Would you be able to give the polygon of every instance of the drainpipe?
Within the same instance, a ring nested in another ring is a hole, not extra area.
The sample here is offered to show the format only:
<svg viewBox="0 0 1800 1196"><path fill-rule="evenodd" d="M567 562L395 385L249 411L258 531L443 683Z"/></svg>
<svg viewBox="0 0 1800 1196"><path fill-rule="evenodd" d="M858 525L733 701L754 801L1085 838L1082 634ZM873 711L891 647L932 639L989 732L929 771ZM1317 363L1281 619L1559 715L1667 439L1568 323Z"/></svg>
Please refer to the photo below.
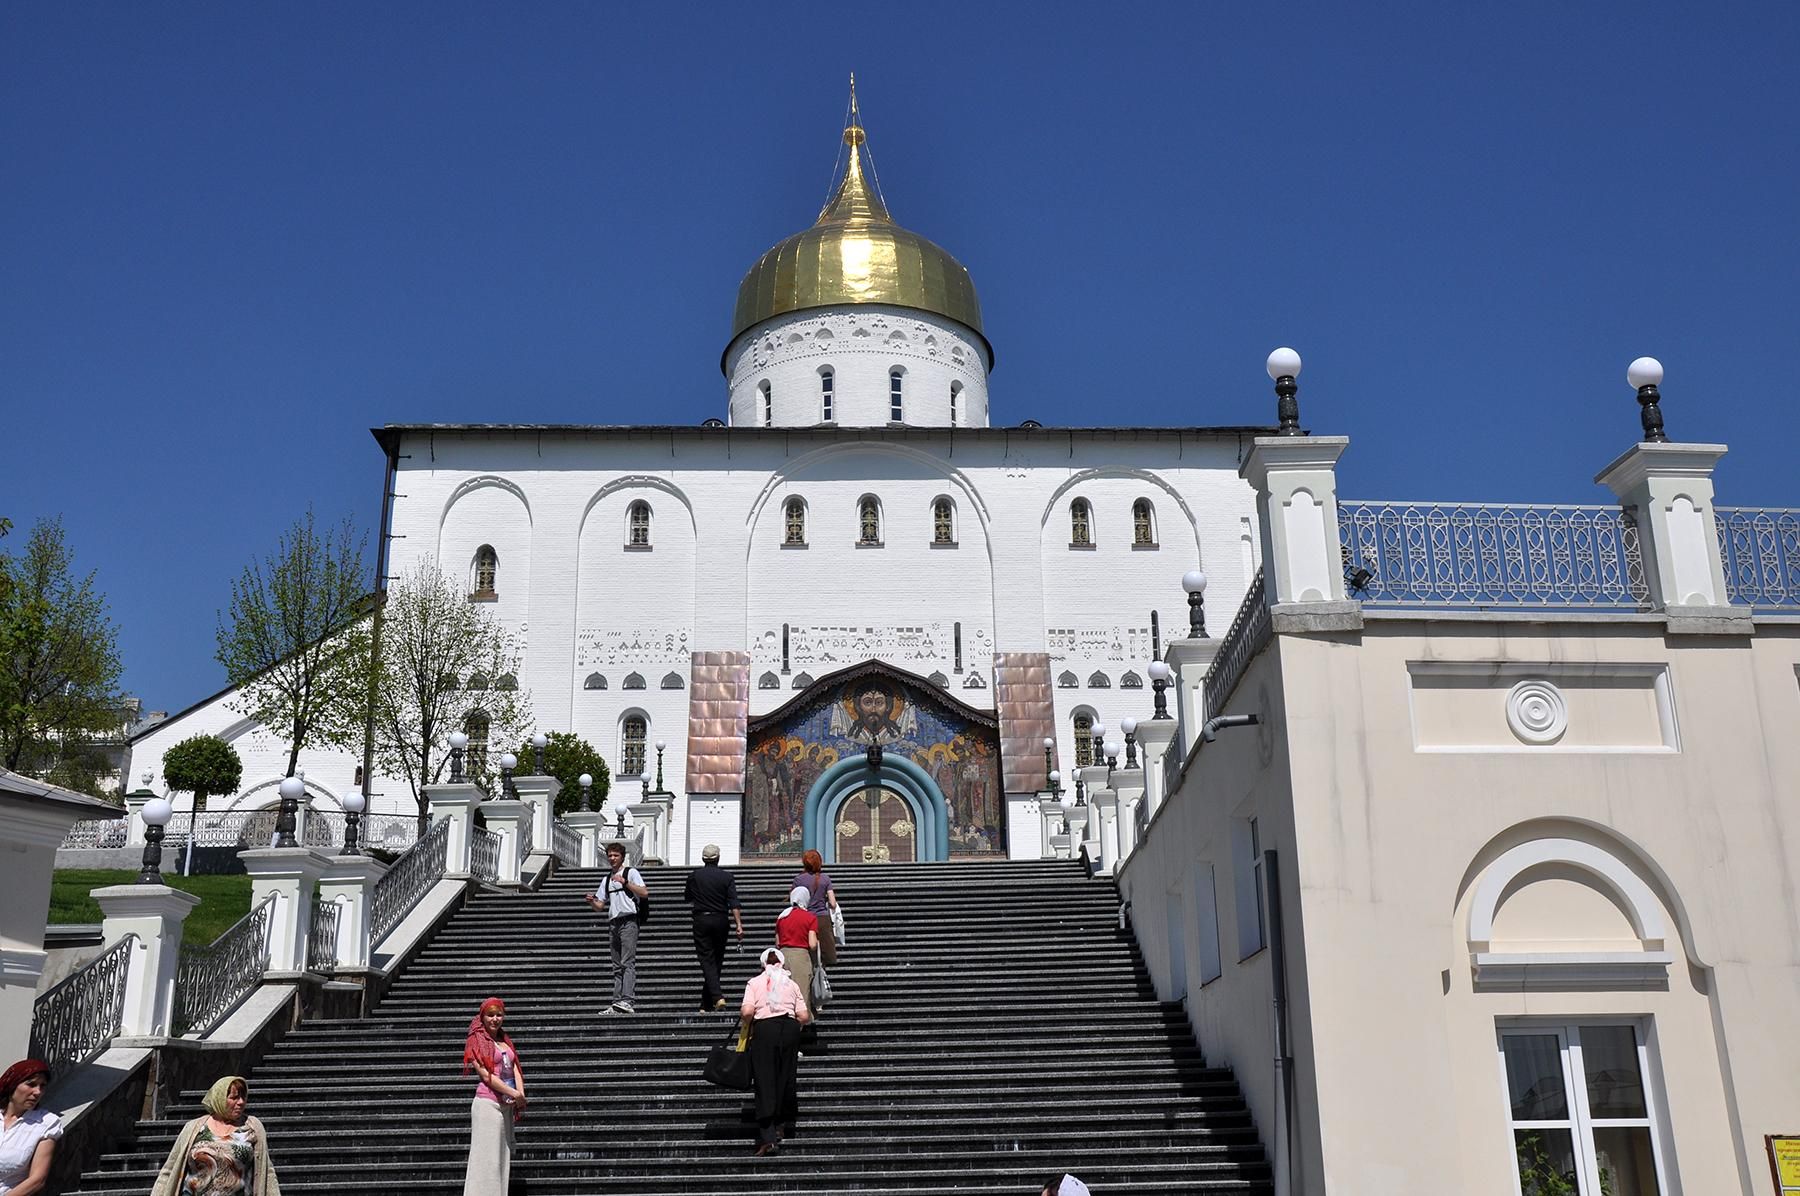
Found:
<svg viewBox="0 0 1800 1196"><path fill-rule="evenodd" d="M371 665L366 700L362 766L363 780L360 788L367 801L365 808L372 814L375 807L373 789L374 736L374 710L377 688L377 672L374 666L379 659L388 582L394 491L398 465L398 435L390 433L383 445L386 455L377 552L371 638Z"/></svg>
<svg viewBox="0 0 1800 1196"><path fill-rule="evenodd" d="M1284 940L1278 858L1276 850L1268 849L1263 852L1265 902L1268 913L1271 965L1274 1058L1277 1104L1274 1128L1273 1159L1276 1196L1290 1196L1294 1193L1293 1094L1292 1060L1289 1043Z"/></svg>

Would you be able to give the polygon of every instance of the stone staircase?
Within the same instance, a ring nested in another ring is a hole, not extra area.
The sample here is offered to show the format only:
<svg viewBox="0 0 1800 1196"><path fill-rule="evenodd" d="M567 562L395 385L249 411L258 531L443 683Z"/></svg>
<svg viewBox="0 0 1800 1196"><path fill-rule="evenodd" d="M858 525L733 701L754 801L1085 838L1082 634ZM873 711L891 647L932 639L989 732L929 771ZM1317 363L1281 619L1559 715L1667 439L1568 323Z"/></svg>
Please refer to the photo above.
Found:
<svg viewBox="0 0 1800 1196"><path fill-rule="evenodd" d="M1070 1171L1107 1196L1271 1192L1269 1167L1232 1074L1206 1066L1178 1008L1156 1001L1130 935L1117 929L1117 890L1071 861L833 867L850 938L832 975L836 998L820 1019L820 1040L800 1065L801 1123L779 1156L756 1160L745 1095L713 1088L699 1077L706 1050L736 1028L735 995L755 970L754 949L769 943L793 867L739 867L748 948L727 958L728 1014L701 1014L681 868L646 869L654 913L641 938L637 1016L596 1016L611 991L602 927L579 897L598 883L599 872L565 871L531 894L476 893L400 976L370 1020L308 1022L277 1043L251 1075L251 1108L267 1125L284 1193L460 1194L473 1080L459 1075L463 1033L482 997L504 997L532 1103L518 1130L513 1191L531 1196L808 1193L812 1196L1037 1192L1045 1177ZM146 1194L182 1122L198 1114L199 1092L186 1092L163 1120L139 1123L135 1144L105 1156L77 1190L90 1196Z"/></svg>

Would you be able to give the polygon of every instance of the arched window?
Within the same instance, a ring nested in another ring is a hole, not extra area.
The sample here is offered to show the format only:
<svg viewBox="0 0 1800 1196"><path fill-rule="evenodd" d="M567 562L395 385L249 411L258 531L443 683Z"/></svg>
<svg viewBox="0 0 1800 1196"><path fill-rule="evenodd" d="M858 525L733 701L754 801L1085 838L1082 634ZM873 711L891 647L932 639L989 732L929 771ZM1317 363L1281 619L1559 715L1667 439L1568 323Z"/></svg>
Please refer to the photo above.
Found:
<svg viewBox="0 0 1800 1196"><path fill-rule="evenodd" d="M623 681L622 688L628 690L641 690L646 688L646 683L644 678L640 673L632 672Z"/></svg>
<svg viewBox="0 0 1800 1196"><path fill-rule="evenodd" d="M1091 506L1086 499L1076 499L1070 505L1071 533L1071 547L1087 547L1093 545Z"/></svg>
<svg viewBox="0 0 1800 1196"><path fill-rule="evenodd" d="M780 685L779 677L772 671L767 671L758 678L758 689L769 690L778 689Z"/></svg>
<svg viewBox="0 0 1800 1196"><path fill-rule="evenodd" d="M1089 688L1111 688L1111 683L1109 677L1103 672L1097 671L1088 678L1087 684Z"/></svg>
<svg viewBox="0 0 1800 1196"><path fill-rule="evenodd" d="M1126 671L1121 678L1119 688L1124 689L1142 689L1144 684L1142 677L1134 671Z"/></svg>
<svg viewBox="0 0 1800 1196"><path fill-rule="evenodd" d="M465 752L465 774L478 779L486 774L490 719L484 712L477 710L468 714L464 720L463 731L469 737Z"/></svg>
<svg viewBox="0 0 1800 1196"><path fill-rule="evenodd" d="M497 577L497 554L491 546L485 544L476 550L473 565L473 576L474 584L471 597L480 600L490 600L497 597L496 581Z"/></svg>
<svg viewBox="0 0 1800 1196"><path fill-rule="evenodd" d="M1079 687L1079 677L1071 671L1065 670L1058 675L1057 684L1058 688L1066 688L1073 689Z"/></svg>
<svg viewBox="0 0 1800 1196"><path fill-rule="evenodd" d="M647 720L643 715L633 714L625 717L621 725L621 776L641 776L645 771Z"/></svg>
<svg viewBox="0 0 1800 1196"><path fill-rule="evenodd" d="M498 691L516 691L518 687L517 678L512 674L504 674L495 680L493 688Z"/></svg>
<svg viewBox="0 0 1800 1196"><path fill-rule="evenodd" d="M1075 766L1079 768L1092 766L1095 761L1095 748L1093 732L1093 716L1088 713L1076 713L1073 722L1074 732Z"/></svg>
<svg viewBox="0 0 1800 1196"><path fill-rule="evenodd" d="M596 672L588 675L585 679L583 687L586 690L606 690L608 685L607 680L602 674Z"/></svg>
<svg viewBox="0 0 1800 1196"><path fill-rule="evenodd" d="M802 545L806 544L805 521L805 505L802 499L795 497L787 499L784 505L784 543L788 545Z"/></svg>
<svg viewBox="0 0 1800 1196"><path fill-rule="evenodd" d="M627 546L635 548L650 547L651 509L647 502L640 500L630 504L627 514Z"/></svg>
<svg viewBox="0 0 1800 1196"><path fill-rule="evenodd" d="M483 672L471 673L465 688L469 690L487 690L489 686L489 679Z"/></svg>
<svg viewBox="0 0 1800 1196"><path fill-rule="evenodd" d="M934 500L932 508L933 524L933 544L955 544L954 505L950 498L941 496Z"/></svg>
<svg viewBox="0 0 1800 1196"><path fill-rule="evenodd" d="M890 421L898 423L904 421L904 370L896 367L890 370Z"/></svg>
<svg viewBox="0 0 1800 1196"><path fill-rule="evenodd" d="M814 682L814 678L808 673L802 672L794 677L790 686L795 690L802 690L811 686Z"/></svg>
<svg viewBox="0 0 1800 1196"><path fill-rule="evenodd" d="M764 381L759 386L761 424L765 427L773 426L772 388L770 382Z"/></svg>
<svg viewBox="0 0 1800 1196"><path fill-rule="evenodd" d="M1134 502L1132 507L1133 527L1133 546L1152 546L1156 544L1152 505L1149 500L1140 498Z"/></svg>
<svg viewBox="0 0 1800 1196"><path fill-rule="evenodd" d="M881 541L881 527L880 506L878 500L872 496L865 495L858 503L859 536L858 543L862 545L879 545Z"/></svg>
<svg viewBox="0 0 1800 1196"><path fill-rule="evenodd" d="M962 383L952 383L950 391L950 426L959 426L962 422Z"/></svg>
<svg viewBox="0 0 1800 1196"><path fill-rule="evenodd" d="M821 421L829 423L834 421L834 403L835 375L832 367L823 367L820 371Z"/></svg>
<svg viewBox="0 0 1800 1196"><path fill-rule="evenodd" d="M684 688L685 683L680 673L672 671L664 676L660 683L660 687L665 690L679 690Z"/></svg>
<svg viewBox="0 0 1800 1196"><path fill-rule="evenodd" d="M949 684L948 677L940 671L934 671L929 678L930 683L940 688L948 688Z"/></svg>

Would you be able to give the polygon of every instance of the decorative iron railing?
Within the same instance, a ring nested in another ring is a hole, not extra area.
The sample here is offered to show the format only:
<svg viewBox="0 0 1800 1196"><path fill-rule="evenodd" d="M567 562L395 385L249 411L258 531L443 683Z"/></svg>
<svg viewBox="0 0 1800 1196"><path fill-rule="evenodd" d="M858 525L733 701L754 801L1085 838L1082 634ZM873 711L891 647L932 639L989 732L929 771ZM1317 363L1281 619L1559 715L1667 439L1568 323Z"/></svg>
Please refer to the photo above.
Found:
<svg viewBox="0 0 1800 1196"><path fill-rule="evenodd" d="M403 852L418 840L418 816L411 814L365 814L360 817L358 829L359 846ZM314 810L308 813L305 840L308 846L340 847L344 841L347 817L343 812Z"/></svg>
<svg viewBox="0 0 1800 1196"><path fill-rule="evenodd" d="M259 985L267 966L269 951L269 933L276 894L271 893L246 915L207 946L183 946L178 967L173 1034L206 1033L231 1013Z"/></svg>
<svg viewBox="0 0 1800 1196"><path fill-rule="evenodd" d="M405 917L433 885L445 875L450 824L447 819L439 819L431 824L425 835L401 856L375 885L371 897L371 946L379 944Z"/></svg>
<svg viewBox="0 0 1800 1196"><path fill-rule="evenodd" d="M307 947L307 970L316 973L327 974L335 972L339 956L338 940L342 907L336 900L315 899Z"/></svg>
<svg viewBox="0 0 1800 1196"><path fill-rule="evenodd" d="M558 818L552 822L553 851L558 863L566 867L575 867L579 865L580 857L580 837L571 827Z"/></svg>
<svg viewBox="0 0 1800 1196"><path fill-rule="evenodd" d="M1264 575L1259 569L1204 678L1202 720L1210 719L1220 712L1254 657L1267 645L1271 636L1271 622L1267 604Z"/></svg>
<svg viewBox="0 0 1800 1196"><path fill-rule="evenodd" d="M35 1000L27 1056L47 1062L54 1073L62 1067L83 1064L102 1052L121 1031L126 989L134 953L144 947L137 934L128 934Z"/></svg>
<svg viewBox="0 0 1800 1196"><path fill-rule="evenodd" d="M535 848L534 835L535 812L532 806L527 805L524 810L524 814L519 823L519 834L520 838L519 857L522 862L532 854Z"/></svg>
<svg viewBox="0 0 1800 1196"><path fill-rule="evenodd" d="M1631 514L1615 506L1562 506L1340 501L1338 505L1342 561L1349 595L1369 606L1521 606L1541 608L1585 608L1644 609L1650 601L1637 528Z"/></svg>
<svg viewBox="0 0 1800 1196"><path fill-rule="evenodd" d="M471 871L477 879L490 883L498 883L499 867L501 844L501 835L482 827L473 827L471 846Z"/></svg>
<svg viewBox="0 0 1800 1196"><path fill-rule="evenodd" d="M1800 509L1732 507L1715 507L1715 517L1728 599L1735 604L1774 610L1800 608Z"/></svg>
<svg viewBox="0 0 1800 1196"><path fill-rule="evenodd" d="M60 846L64 849L105 849L125 847L128 842L129 818L83 820L72 824Z"/></svg>

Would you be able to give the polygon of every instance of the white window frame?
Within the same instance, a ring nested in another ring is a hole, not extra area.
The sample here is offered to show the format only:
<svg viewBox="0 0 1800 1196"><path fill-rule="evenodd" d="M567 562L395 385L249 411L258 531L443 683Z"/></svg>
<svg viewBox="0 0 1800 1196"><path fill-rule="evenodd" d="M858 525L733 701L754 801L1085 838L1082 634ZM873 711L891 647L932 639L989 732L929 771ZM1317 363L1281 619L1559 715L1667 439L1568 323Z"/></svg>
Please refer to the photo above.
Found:
<svg viewBox="0 0 1800 1196"><path fill-rule="evenodd" d="M900 367L894 367L889 370L890 390L890 422L897 423L904 422L904 387L905 370Z"/></svg>
<svg viewBox="0 0 1800 1196"><path fill-rule="evenodd" d="M1258 816L1250 815L1232 819L1231 830L1235 907L1239 962L1246 961L1267 947L1266 916L1262 881L1263 867L1261 836Z"/></svg>
<svg viewBox="0 0 1800 1196"><path fill-rule="evenodd" d="M950 423L952 427L959 426L962 422L962 402L963 388L960 383L952 383L950 391Z"/></svg>
<svg viewBox="0 0 1800 1196"><path fill-rule="evenodd" d="M835 371L830 365L819 370L821 393L821 423L834 423Z"/></svg>
<svg viewBox="0 0 1800 1196"><path fill-rule="evenodd" d="M1211 862L1197 862L1193 867L1199 974L1199 982L1202 987L1223 975L1218 927L1215 870Z"/></svg>
<svg viewBox="0 0 1800 1196"><path fill-rule="evenodd" d="M770 382L764 381L759 385L760 401L760 422L763 427L773 427L772 388Z"/></svg>
<svg viewBox="0 0 1800 1196"><path fill-rule="evenodd" d="M1660 1196L1680 1196L1679 1186L1671 1181L1665 1143L1669 1129L1659 1091L1653 1018L1645 1017L1609 1017L1602 1015L1568 1021L1525 1018L1497 1019L1495 1043L1506 1130L1506 1155L1511 1161L1512 1187L1517 1196L1525 1196L1517 1165L1516 1130L1569 1129L1578 1170L1579 1196L1602 1196L1593 1130L1618 1127L1645 1128L1649 1131L1655 1176ZM1584 1061L1579 1038L1583 1027L1629 1027L1634 1033L1640 1081L1644 1094L1645 1116L1638 1118L1595 1118L1590 1114ZM1512 1100L1506 1066L1505 1039L1508 1034L1554 1035L1557 1039L1569 1116L1566 1121L1536 1120L1514 1121L1511 1116Z"/></svg>

